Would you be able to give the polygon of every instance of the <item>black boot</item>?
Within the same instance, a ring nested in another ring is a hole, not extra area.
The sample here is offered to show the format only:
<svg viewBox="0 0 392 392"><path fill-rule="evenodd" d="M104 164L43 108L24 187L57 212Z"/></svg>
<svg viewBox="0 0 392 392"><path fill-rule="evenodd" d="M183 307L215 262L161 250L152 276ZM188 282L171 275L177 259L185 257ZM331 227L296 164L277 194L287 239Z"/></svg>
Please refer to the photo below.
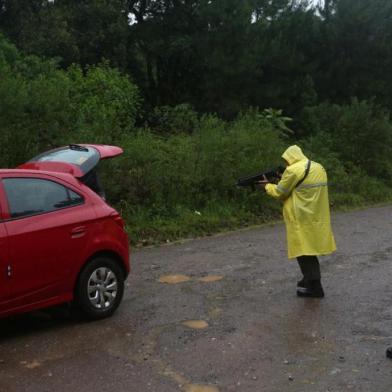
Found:
<svg viewBox="0 0 392 392"><path fill-rule="evenodd" d="M299 285L300 282L298 282L297 287L297 295L300 297L304 297L323 298L324 296L324 292L320 280L313 280L306 283Z"/></svg>
<svg viewBox="0 0 392 392"><path fill-rule="evenodd" d="M301 280L297 282L297 288L307 288L308 286L307 281L304 279L306 278L302 278Z"/></svg>

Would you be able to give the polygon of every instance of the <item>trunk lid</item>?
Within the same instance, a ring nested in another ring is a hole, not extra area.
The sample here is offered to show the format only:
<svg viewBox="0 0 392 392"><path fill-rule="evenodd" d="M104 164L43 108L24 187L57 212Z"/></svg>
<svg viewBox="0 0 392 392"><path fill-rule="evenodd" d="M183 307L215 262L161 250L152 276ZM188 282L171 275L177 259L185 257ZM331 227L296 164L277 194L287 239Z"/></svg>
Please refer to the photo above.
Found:
<svg viewBox="0 0 392 392"><path fill-rule="evenodd" d="M62 147L47 151L36 156L18 167L20 169L25 169L42 170L68 173L78 178L82 178L93 170L97 166L101 159L108 159L120 155L124 152L120 147L107 145L87 144L71 144L68 146Z"/></svg>

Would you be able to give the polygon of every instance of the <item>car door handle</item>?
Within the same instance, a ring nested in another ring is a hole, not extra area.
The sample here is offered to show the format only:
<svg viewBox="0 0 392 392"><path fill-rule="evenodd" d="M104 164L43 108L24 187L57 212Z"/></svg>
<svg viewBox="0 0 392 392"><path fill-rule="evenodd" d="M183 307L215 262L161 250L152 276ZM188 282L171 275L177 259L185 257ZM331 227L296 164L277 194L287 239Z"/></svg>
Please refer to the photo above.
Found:
<svg viewBox="0 0 392 392"><path fill-rule="evenodd" d="M71 238L79 238L83 237L86 233L86 227L84 226L79 226L81 227L77 227L71 230Z"/></svg>

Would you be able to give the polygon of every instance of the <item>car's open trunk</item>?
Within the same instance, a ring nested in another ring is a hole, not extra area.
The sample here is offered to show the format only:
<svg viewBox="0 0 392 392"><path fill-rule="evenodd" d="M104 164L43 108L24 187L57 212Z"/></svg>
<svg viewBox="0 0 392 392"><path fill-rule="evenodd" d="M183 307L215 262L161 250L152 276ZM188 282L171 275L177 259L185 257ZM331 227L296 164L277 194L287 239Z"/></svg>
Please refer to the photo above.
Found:
<svg viewBox="0 0 392 392"><path fill-rule="evenodd" d="M71 145L50 150L39 155L31 159L18 167L22 169L27 169L64 172L71 174L80 179L84 184L88 186L98 194L104 197L104 192L101 186L96 169L100 160L114 157L124 153L120 147L106 145L84 144L71 144Z"/></svg>

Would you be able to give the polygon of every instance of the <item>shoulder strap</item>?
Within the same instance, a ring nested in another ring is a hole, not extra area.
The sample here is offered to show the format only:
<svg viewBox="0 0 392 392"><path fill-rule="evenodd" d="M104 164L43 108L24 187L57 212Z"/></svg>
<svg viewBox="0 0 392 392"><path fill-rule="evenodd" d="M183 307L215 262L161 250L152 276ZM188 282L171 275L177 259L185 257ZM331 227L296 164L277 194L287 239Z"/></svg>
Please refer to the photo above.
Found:
<svg viewBox="0 0 392 392"><path fill-rule="evenodd" d="M309 159L308 161L305 172L304 177L296 184L295 188L296 188L300 185L302 184L302 183L306 178L309 172L311 164L311 162Z"/></svg>

